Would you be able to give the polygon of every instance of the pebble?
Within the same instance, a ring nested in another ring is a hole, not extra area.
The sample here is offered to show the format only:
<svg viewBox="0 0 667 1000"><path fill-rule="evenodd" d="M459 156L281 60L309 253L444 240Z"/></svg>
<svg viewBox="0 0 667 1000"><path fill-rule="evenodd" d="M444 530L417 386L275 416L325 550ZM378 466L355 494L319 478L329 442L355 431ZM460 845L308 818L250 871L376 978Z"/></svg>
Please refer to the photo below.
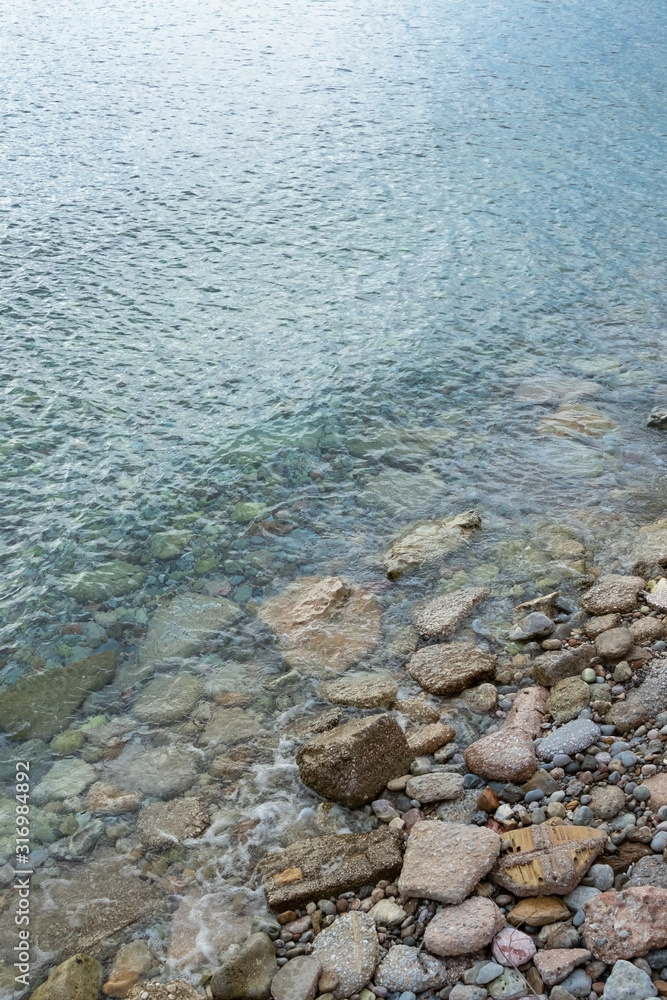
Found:
<svg viewBox="0 0 667 1000"><path fill-rule="evenodd" d="M599 726L591 721L584 719L577 719L565 724L557 729L537 744L537 754L541 759L551 761L556 754L569 754L579 752L598 740L601 734Z"/></svg>
<svg viewBox="0 0 667 1000"><path fill-rule="evenodd" d="M477 974L475 981L476 985L484 985L495 979L503 973L505 967L495 962L489 962L484 964Z"/></svg>
<svg viewBox="0 0 667 1000"><path fill-rule="evenodd" d="M536 952L536 947L532 938L524 932L512 927L504 927L494 938L492 944L493 957L503 966L519 966L531 960Z"/></svg>

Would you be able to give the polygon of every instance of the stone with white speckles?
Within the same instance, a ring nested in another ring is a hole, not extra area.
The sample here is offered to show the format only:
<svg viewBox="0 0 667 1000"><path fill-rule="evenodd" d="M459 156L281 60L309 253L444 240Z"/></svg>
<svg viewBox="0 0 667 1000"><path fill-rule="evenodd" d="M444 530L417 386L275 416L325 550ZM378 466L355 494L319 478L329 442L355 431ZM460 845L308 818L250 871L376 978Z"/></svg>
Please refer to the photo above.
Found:
<svg viewBox="0 0 667 1000"><path fill-rule="evenodd" d="M557 753L573 754L579 752L598 740L601 734L599 726L590 720L584 719L576 719L560 727L538 743L537 748L537 755L544 760L551 760Z"/></svg>

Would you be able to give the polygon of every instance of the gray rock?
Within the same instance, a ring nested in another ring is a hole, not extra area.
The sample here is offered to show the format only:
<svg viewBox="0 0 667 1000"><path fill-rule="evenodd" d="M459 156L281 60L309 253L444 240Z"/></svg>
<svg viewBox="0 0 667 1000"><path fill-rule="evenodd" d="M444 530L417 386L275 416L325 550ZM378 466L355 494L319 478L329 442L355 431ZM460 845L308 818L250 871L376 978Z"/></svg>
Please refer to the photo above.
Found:
<svg viewBox="0 0 667 1000"><path fill-rule="evenodd" d="M628 961L620 960L615 962L611 972L605 984L603 995L604 1000L644 1000L657 996L655 988L649 975Z"/></svg>
<svg viewBox="0 0 667 1000"><path fill-rule="evenodd" d="M487 988L489 997L493 1000L517 1000L529 994L529 988L525 979L518 970L507 968L500 977L488 984Z"/></svg>
<svg viewBox="0 0 667 1000"><path fill-rule="evenodd" d="M101 838L105 831L104 821L98 819L94 819L66 840L60 841L51 846L51 855L58 860L83 860L92 850L95 845Z"/></svg>
<svg viewBox="0 0 667 1000"><path fill-rule="evenodd" d="M598 818L606 820L615 817L621 810L625 808L625 794L621 789L613 785L605 785L599 784L594 786L590 793L591 797L590 807Z"/></svg>
<svg viewBox="0 0 667 1000"><path fill-rule="evenodd" d="M275 1000L313 1000L317 991L317 985L322 969L321 964L317 956L296 956L279 970L271 982L271 994Z"/></svg>
<svg viewBox="0 0 667 1000"><path fill-rule="evenodd" d="M500 837L489 829L435 821L423 821L417 823L411 830L398 886L401 893L410 897L434 899L450 905L461 903L470 893L479 880L490 871L500 851Z"/></svg>
<svg viewBox="0 0 667 1000"><path fill-rule="evenodd" d="M227 708L220 706L215 706L212 711L211 716L200 738L200 745L205 746L213 746L224 748L239 742L248 740L260 735L264 732L256 715L241 708Z"/></svg>
<svg viewBox="0 0 667 1000"><path fill-rule="evenodd" d="M595 641L595 646L597 655L607 659L619 660L624 658L632 648L634 644L633 636L629 629L621 627L619 628L613 628L600 634Z"/></svg>
<svg viewBox="0 0 667 1000"><path fill-rule="evenodd" d="M578 719L567 723L539 742L537 749L538 756L544 760L551 760L556 753L565 753L571 755L582 750L600 738L600 729L598 725L589 720L583 719Z"/></svg>
<svg viewBox="0 0 667 1000"><path fill-rule="evenodd" d="M479 812L479 808L477 804L477 799L479 795L479 790L471 789L463 791L461 795L455 800L441 803L437 808L437 817L444 822L449 823L458 823L467 825L471 823L474 816Z"/></svg>
<svg viewBox="0 0 667 1000"><path fill-rule="evenodd" d="M550 996L550 1000L577 1000L563 985L556 985L551 991Z"/></svg>
<svg viewBox="0 0 667 1000"><path fill-rule="evenodd" d="M81 793L96 779L96 772L92 766L79 759L74 758L57 761L51 768L39 784L32 790L31 800L38 805L52 801L63 800Z"/></svg>
<svg viewBox="0 0 667 1000"><path fill-rule="evenodd" d="M582 671L589 663L595 654L595 647L588 642L578 647L545 653L537 656L533 664L533 676L538 683L546 687L552 687L559 681L567 677L580 675Z"/></svg>
<svg viewBox="0 0 667 1000"><path fill-rule="evenodd" d="M470 985L465 985L459 982L453 988L449 996L449 1000L487 1000L488 995L486 989L478 986Z"/></svg>
<svg viewBox="0 0 667 1000"><path fill-rule="evenodd" d="M604 615L615 612L623 614L633 610L638 605L638 591L645 589L645 582L642 578L634 576L609 575L600 579L582 598L582 607L592 615Z"/></svg>
<svg viewBox="0 0 667 1000"><path fill-rule="evenodd" d="M269 906L274 910L283 910L309 901L328 897L344 891L357 889L364 885L374 885L381 879L393 880L400 872L403 860L401 851L402 835L400 831L383 826L369 833L332 835L297 841L282 851L269 854L259 862L258 869L263 880ZM290 880L284 877L288 872L301 873L297 878Z"/></svg>
<svg viewBox="0 0 667 1000"><path fill-rule="evenodd" d="M592 981L583 969L576 969L560 985L571 993L575 998L588 998L591 991Z"/></svg>
<svg viewBox="0 0 667 1000"><path fill-rule="evenodd" d="M633 867L632 873L628 882L623 888L631 888L637 886L654 886L667 889L667 865L663 859L663 855L646 855L638 860Z"/></svg>
<svg viewBox="0 0 667 1000"><path fill-rule="evenodd" d="M216 1000L240 1000L245 997L249 1000L266 1000L269 995L271 981L278 971L273 944L268 935L260 932L251 935L236 951L224 955L220 966L215 972L210 982L211 991Z"/></svg>
<svg viewBox="0 0 667 1000"><path fill-rule="evenodd" d="M201 696L204 686L199 679L189 673L159 675L147 684L132 707L132 714L141 721L157 725L164 725L179 720L190 713Z"/></svg>
<svg viewBox="0 0 667 1000"><path fill-rule="evenodd" d="M141 567L121 560L115 560L93 569L85 570L78 574L67 577L63 584L63 590L69 595L81 603L104 600L110 597L122 596L138 589L142 584L145 578L145 573Z"/></svg>
<svg viewBox="0 0 667 1000"><path fill-rule="evenodd" d="M612 888L614 883L614 871L610 865L602 864L594 864L589 870L583 882L587 885L592 886L598 889L602 892L606 892Z"/></svg>
<svg viewBox="0 0 667 1000"><path fill-rule="evenodd" d="M199 837L209 825L209 816L205 804L200 798L188 797L168 802L154 802L140 811L137 822L137 833L144 847L153 848L173 847L187 839Z"/></svg>
<svg viewBox="0 0 667 1000"><path fill-rule="evenodd" d="M584 904L600 894L600 890L593 886L587 886L579 885L574 890L564 897L564 901L568 907L573 913L578 911L582 908Z"/></svg>
<svg viewBox="0 0 667 1000"><path fill-rule="evenodd" d="M129 743L118 757L107 765L108 774L113 778L114 783L124 790L136 791L159 798L171 798L178 793L189 789L197 778L202 763L200 755L180 743L157 748L146 748L136 743Z"/></svg>
<svg viewBox="0 0 667 1000"><path fill-rule="evenodd" d="M591 694L591 688L581 677L573 676L559 681L553 688L546 704L547 712L557 721L565 723L577 718L581 711L589 705Z"/></svg>
<svg viewBox="0 0 667 1000"><path fill-rule="evenodd" d="M594 640L602 633L608 630L620 627L622 622L621 616L617 613L614 613L597 617L593 617L584 623L583 630L586 636L590 639Z"/></svg>
<svg viewBox="0 0 667 1000"><path fill-rule="evenodd" d="M411 677L427 692L438 695L451 695L493 676L497 665L497 658L474 643L473 642L447 642L424 647L413 654L406 668Z"/></svg>
<svg viewBox="0 0 667 1000"><path fill-rule="evenodd" d="M223 629L237 620L241 613L238 606L227 600L197 593L185 593L179 595L158 610L151 621L145 641L140 651L140 660L145 663L177 657L188 657L196 654L207 640L214 638Z"/></svg>
<svg viewBox="0 0 667 1000"><path fill-rule="evenodd" d="M429 989L438 989L447 983L447 971L445 961L422 952L417 947L399 946L391 949L387 955L381 962L374 976L374 983L393 992L408 990L419 992Z"/></svg>
<svg viewBox="0 0 667 1000"><path fill-rule="evenodd" d="M396 719L389 715L376 715L351 721L319 735L300 748L296 757L301 777L304 783L324 797L341 803L351 808L355 808L373 800L386 786L389 780L406 773L414 756Z"/></svg>
<svg viewBox="0 0 667 1000"><path fill-rule="evenodd" d="M163 560L173 559L179 556L187 546L192 537L192 532L188 530L168 530L170 531L158 532L152 536L150 544L150 550L152 555L156 558Z"/></svg>
<svg viewBox="0 0 667 1000"><path fill-rule="evenodd" d="M321 963L324 972L330 971L338 973L339 985L332 990L335 1000L340 1000L360 991L368 982L373 974L379 958L379 944L373 919L366 913L356 911L343 914L329 927L324 930L315 938L313 954Z"/></svg>
<svg viewBox="0 0 667 1000"><path fill-rule="evenodd" d="M532 612L520 620L515 627L510 630L508 638L512 641L527 641L534 638L544 638L549 635L554 631L555 625L551 618L540 612Z"/></svg>
<svg viewBox="0 0 667 1000"><path fill-rule="evenodd" d="M484 985L492 981L502 975L504 971L504 967L496 962L487 962L479 971L476 978L476 983L479 985Z"/></svg>
<svg viewBox="0 0 667 1000"><path fill-rule="evenodd" d="M653 718L667 707L667 663L662 659L653 661L644 680L635 688L629 692L626 700L615 703L610 714L611 721L616 727L619 732L626 732L650 718Z"/></svg>
<svg viewBox="0 0 667 1000"><path fill-rule="evenodd" d="M476 604L488 596L490 592L487 588L467 587L449 594L439 596L426 603L413 612L413 620L421 635L427 637L444 637L453 633L460 622L469 615Z"/></svg>
<svg viewBox="0 0 667 1000"><path fill-rule="evenodd" d="M406 793L408 798L417 800L421 803L428 803L438 801L457 799L463 790L463 776L455 773L441 773L435 772L410 778L406 785Z"/></svg>

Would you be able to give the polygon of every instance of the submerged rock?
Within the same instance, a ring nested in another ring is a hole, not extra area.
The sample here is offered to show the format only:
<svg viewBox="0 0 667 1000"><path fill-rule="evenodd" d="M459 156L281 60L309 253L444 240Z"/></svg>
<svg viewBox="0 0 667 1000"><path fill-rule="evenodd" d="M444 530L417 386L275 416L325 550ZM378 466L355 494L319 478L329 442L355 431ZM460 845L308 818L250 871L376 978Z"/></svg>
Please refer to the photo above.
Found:
<svg viewBox="0 0 667 1000"><path fill-rule="evenodd" d="M345 677L322 684L321 689L322 693L327 700L336 704L350 705L360 708L390 708L395 702L398 690L398 683L394 676L386 672L369 673L356 672L347 674Z"/></svg>
<svg viewBox="0 0 667 1000"><path fill-rule="evenodd" d="M147 684L132 707L132 714L141 721L157 725L165 725L178 720L189 714L195 706L203 691L203 683L190 673L159 675Z"/></svg>
<svg viewBox="0 0 667 1000"><path fill-rule="evenodd" d="M326 677L343 672L374 649L380 640L381 609L373 596L364 592L361 588L338 577L304 577L289 584L281 594L269 600L257 610L258 615L276 634L278 647L290 667L315 677Z"/></svg>
<svg viewBox="0 0 667 1000"><path fill-rule="evenodd" d="M95 780L96 773L93 767L80 759L67 759L56 761L39 784L33 789L31 797L33 802L39 805L56 800L63 800L81 793Z"/></svg>
<svg viewBox="0 0 667 1000"><path fill-rule="evenodd" d="M154 534L151 540L150 547L151 555L158 559L165 560L176 558L182 553L189 543L192 537L192 532L188 530L171 530Z"/></svg>
<svg viewBox="0 0 667 1000"><path fill-rule="evenodd" d="M97 653L62 668L31 673L21 678L9 688L2 689L0 700L0 729L20 739L31 737L47 740L67 727L73 714L91 692L97 691L114 678L116 667L115 654L111 651Z"/></svg>
<svg viewBox="0 0 667 1000"><path fill-rule="evenodd" d="M295 842L283 851L270 854L260 861L258 869L263 879L269 907L274 910L300 905L311 900L330 896L342 891L355 890L364 885L374 885L381 879L391 880L400 872L402 861L401 845L402 835L399 831L383 826L369 833L332 835Z"/></svg>
<svg viewBox="0 0 667 1000"><path fill-rule="evenodd" d="M423 647L412 656L406 668L411 677L427 692L439 695L449 695L457 693L478 682L493 676L497 665L496 657L475 644L468 642L447 642L435 645Z"/></svg>
<svg viewBox="0 0 667 1000"><path fill-rule="evenodd" d="M467 587L448 594L439 596L422 605L413 612L413 620L421 635L425 637L445 637L453 633L460 622L470 614L476 604L488 596L490 592L487 588L473 587Z"/></svg>
<svg viewBox="0 0 667 1000"><path fill-rule="evenodd" d="M125 791L139 791L144 794L160 798L169 798L191 787L198 775L202 763L200 755L180 744L156 748L146 748L134 743L126 744L123 751L118 757L107 764L107 772L118 786Z"/></svg>
<svg viewBox="0 0 667 1000"><path fill-rule="evenodd" d="M213 997L217 1000L268 1000L271 981L278 970L273 943L267 934L259 932L251 935L241 946L223 956L221 965L215 972L209 984Z"/></svg>
<svg viewBox="0 0 667 1000"><path fill-rule="evenodd" d="M193 987L182 980L176 980L165 983L155 982L144 982L132 988L127 996L127 1000L202 1000L202 995Z"/></svg>
<svg viewBox="0 0 667 1000"><path fill-rule="evenodd" d="M196 797L187 797L166 803L162 802L153 803L141 810L137 822L137 833L144 847L153 848L162 848L171 847L187 839L199 837L207 828L210 821L208 811L203 801Z"/></svg>
<svg viewBox="0 0 667 1000"><path fill-rule="evenodd" d="M92 569L88 569L64 579L63 591L81 603L104 600L113 597L123 596L136 590L144 584L145 572L141 567L121 560L116 560Z"/></svg>
<svg viewBox="0 0 667 1000"><path fill-rule="evenodd" d="M206 641L215 637L222 630L237 620L241 613L237 605L225 599L197 593L185 593L177 596L157 611L150 623L145 642L140 651L140 660L145 663L178 657L188 657L197 653Z"/></svg>
<svg viewBox="0 0 667 1000"><path fill-rule="evenodd" d="M595 647L591 644L587 643L575 648L549 652L539 655L534 661L532 671L535 680L540 684L546 687L552 687L558 682L568 677L580 675L583 669L587 666L595 654Z"/></svg>
<svg viewBox="0 0 667 1000"><path fill-rule="evenodd" d="M414 756L396 719L389 715L377 715L354 720L315 737L299 749L296 759L301 777L305 784L324 797L354 808L369 802L386 787L388 781L405 773Z"/></svg>
<svg viewBox="0 0 667 1000"><path fill-rule="evenodd" d="M146 941L139 939L121 945L114 959L107 982L103 985L103 993L109 997L125 998L139 979L149 971L156 961Z"/></svg>
<svg viewBox="0 0 667 1000"><path fill-rule="evenodd" d="M476 511L471 510L456 516L438 521L424 522L410 529L390 546L384 557L385 572L390 579L396 579L405 573L420 566L437 560L454 551L466 542L475 530L481 528L481 520Z"/></svg>

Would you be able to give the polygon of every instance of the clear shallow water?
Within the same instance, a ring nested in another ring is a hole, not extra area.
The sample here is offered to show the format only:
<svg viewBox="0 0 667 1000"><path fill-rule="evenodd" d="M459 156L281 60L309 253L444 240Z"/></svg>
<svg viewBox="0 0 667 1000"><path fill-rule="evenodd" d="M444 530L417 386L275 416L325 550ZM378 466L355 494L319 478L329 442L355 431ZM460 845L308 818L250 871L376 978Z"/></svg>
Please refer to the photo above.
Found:
<svg viewBox="0 0 667 1000"><path fill-rule="evenodd" d="M146 564L145 600L129 600L138 634L120 634L121 656L131 662L156 598L179 587L219 585L241 604L270 594L303 572L340 572L383 590L378 556L396 531L416 518L479 508L486 528L471 556L448 567L446 580L496 578L532 597L554 567L519 556L545 524L564 523L591 549L612 515L631 525L664 516L666 436L644 426L649 409L665 400L664 12L658 5L515 2L370 5L295 1L276 5L148 3L13 5L4 9L0 80L3 103L0 304L3 391L0 479L3 493L2 682L11 683L34 666L56 668L79 655L63 648L60 625L92 614L61 593L65 575L119 556ZM286 509L295 531L258 542L255 563L242 556L249 536L230 517L238 500ZM589 424L569 426L566 437L536 431L544 418L569 402L593 408L611 421L591 435ZM195 532L188 554L164 566L149 556L153 532L187 523ZM423 576L409 589L384 594L388 618L406 616L403 600L443 583ZM252 631L229 642L254 649Z"/></svg>

